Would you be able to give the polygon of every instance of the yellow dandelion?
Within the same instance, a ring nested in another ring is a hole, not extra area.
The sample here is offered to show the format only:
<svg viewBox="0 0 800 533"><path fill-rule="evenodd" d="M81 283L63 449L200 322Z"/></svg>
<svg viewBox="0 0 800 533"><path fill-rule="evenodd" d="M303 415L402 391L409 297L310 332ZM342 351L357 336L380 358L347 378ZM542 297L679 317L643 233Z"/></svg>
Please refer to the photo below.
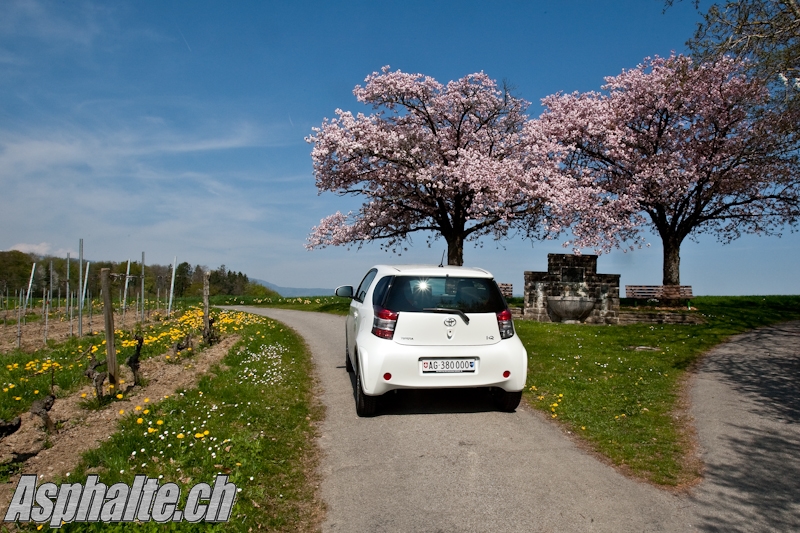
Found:
<svg viewBox="0 0 800 533"><path fill-rule="evenodd" d="M124 409L120 409L119 412L120 415L124 414L125 410L124 412Z"/></svg>
<svg viewBox="0 0 800 533"><path fill-rule="evenodd" d="M143 414L147 415L150 412L149 409L145 409L143 412Z"/></svg>
<svg viewBox="0 0 800 533"><path fill-rule="evenodd" d="M159 419L156 423L158 424L156 425L161 425L163 424L163 420L161 420Z"/></svg>
<svg viewBox="0 0 800 533"><path fill-rule="evenodd" d="M204 438L204 434L199 432L195 434L194 437L198 439Z"/></svg>
<svg viewBox="0 0 800 533"><path fill-rule="evenodd" d="M135 407L135 411L140 411L142 410L142 406L138 405Z"/></svg>
<svg viewBox="0 0 800 533"><path fill-rule="evenodd" d="M34 394L38 394L39 392L39 390L34 390Z"/></svg>
<svg viewBox="0 0 800 533"><path fill-rule="evenodd" d="M179 433L177 436L178 439L182 439L186 436L182 433Z"/></svg>
<svg viewBox="0 0 800 533"><path fill-rule="evenodd" d="M120 393L116 395L117 400L118 399L122 399L123 398L123 394Z"/></svg>
<svg viewBox="0 0 800 533"><path fill-rule="evenodd" d="M209 433L209 430L206 430L202 433L205 435L209 435L210 431Z"/></svg>
<svg viewBox="0 0 800 533"><path fill-rule="evenodd" d="M144 403L148 403L150 400L149 398L145 398L144 401Z"/></svg>
<svg viewBox="0 0 800 533"><path fill-rule="evenodd" d="M86 393L82 393L81 396L81 398L86 398L87 394Z"/></svg>

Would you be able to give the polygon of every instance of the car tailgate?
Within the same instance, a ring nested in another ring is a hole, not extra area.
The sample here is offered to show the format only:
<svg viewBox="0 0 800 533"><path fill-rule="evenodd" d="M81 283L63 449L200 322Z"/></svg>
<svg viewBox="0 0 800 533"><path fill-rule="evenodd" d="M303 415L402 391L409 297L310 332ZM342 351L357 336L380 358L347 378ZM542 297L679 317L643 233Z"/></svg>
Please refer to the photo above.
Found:
<svg viewBox="0 0 800 533"><path fill-rule="evenodd" d="M476 313L466 315L469 320L468 324L464 321L463 317L457 314L414 312L401 312L398 317L395 329L393 340L399 344L419 346L470 346L495 344L500 340L497 316L493 313Z"/></svg>

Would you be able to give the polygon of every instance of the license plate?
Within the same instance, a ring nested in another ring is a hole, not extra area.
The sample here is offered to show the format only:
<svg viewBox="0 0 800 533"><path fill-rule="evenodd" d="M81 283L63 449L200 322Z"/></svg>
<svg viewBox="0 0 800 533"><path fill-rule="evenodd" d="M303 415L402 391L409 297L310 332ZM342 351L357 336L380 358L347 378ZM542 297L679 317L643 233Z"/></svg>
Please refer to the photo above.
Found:
<svg viewBox="0 0 800 533"><path fill-rule="evenodd" d="M475 373L477 370L477 359L473 358L448 358L446 359L421 359L419 363L420 365L420 370L422 374L442 373Z"/></svg>

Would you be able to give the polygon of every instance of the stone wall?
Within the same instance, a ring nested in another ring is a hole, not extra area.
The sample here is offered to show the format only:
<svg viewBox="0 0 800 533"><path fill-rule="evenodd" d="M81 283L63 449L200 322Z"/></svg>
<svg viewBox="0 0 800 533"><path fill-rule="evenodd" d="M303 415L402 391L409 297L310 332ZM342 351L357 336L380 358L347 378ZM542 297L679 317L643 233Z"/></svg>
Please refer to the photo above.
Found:
<svg viewBox="0 0 800 533"><path fill-rule="evenodd" d="M578 297L582 300L594 302L593 309L582 322L614 324L618 323L619 307L619 288L620 274L597 274L597 255L548 254L548 272L525 271L524 275L525 281L525 299L523 317L541 322L557 322L563 319L553 312L553 305L548 305L548 299L562 297Z"/></svg>

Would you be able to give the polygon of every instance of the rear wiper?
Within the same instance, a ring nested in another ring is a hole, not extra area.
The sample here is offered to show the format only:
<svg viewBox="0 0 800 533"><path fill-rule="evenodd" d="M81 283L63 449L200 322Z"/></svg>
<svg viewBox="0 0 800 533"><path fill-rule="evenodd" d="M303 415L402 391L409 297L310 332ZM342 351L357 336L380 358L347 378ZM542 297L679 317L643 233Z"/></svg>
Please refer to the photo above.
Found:
<svg viewBox="0 0 800 533"><path fill-rule="evenodd" d="M423 311L426 312L431 312L445 314L456 314L460 316L463 320L466 325L470 324L469 323L469 319L467 315L462 311L458 309L442 308L424 308Z"/></svg>

